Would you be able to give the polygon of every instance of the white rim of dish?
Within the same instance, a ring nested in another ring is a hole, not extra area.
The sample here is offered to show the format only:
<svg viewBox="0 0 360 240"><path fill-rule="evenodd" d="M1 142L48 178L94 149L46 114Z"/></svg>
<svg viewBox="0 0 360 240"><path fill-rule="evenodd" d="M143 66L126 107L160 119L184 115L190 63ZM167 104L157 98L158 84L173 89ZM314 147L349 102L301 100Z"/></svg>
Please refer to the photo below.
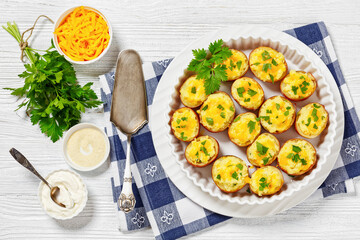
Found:
<svg viewBox="0 0 360 240"><path fill-rule="evenodd" d="M86 205L88 200L88 192L86 184L84 182L80 176L80 175L73 171L66 169L58 169L60 170L56 170L49 173L45 178L47 180L49 176L57 172L63 171L68 172L76 176L80 181L83 185L85 190L85 200L82 205L82 206L79 207L78 211L76 211L73 215L66 217L61 217L53 215L47 211L46 210L42 201L41 194L41 190L45 185L46 184L41 181L38 188L38 195L41 206L44 211L51 217L55 219L62 220L67 220L71 219L75 217L82 212Z"/></svg>
<svg viewBox="0 0 360 240"><path fill-rule="evenodd" d="M63 147L62 145L63 151L63 155L66 162L69 166L79 171L86 172L94 170L100 167L108 159L110 151L110 145L109 140L106 134L102 129L95 125L90 123L80 123L76 125L75 125L68 130L65 135L63 139ZM104 138L106 147L105 154L104 158L96 165L92 167L84 167L77 165L71 161L70 157L68 156L66 148L67 148L67 143L70 137L74 132L84 128L94 128L100 131L102 134Z"/></svg>
<svg viewBox="0 0 360 240"><path fill-rule="evenodd" d="M154 144L161 162L170 178L178 188L184 189L181 183L179 183L177 178L171 175L176 171L169 171L170 163L165 163L161 156L167 157L166 161L174 161L179 164L182 171L193 183L211 196L219 198L222 201L239 204L257 205L279 201L297 192L309 183L321 170L322 166L329 155L333 147L336 130L341 129L337 132L338 136L343 134L343 115L338 116L338 113L343 112L343 107L340 100L340 102L333 99L341 99L338 90L334 88L331 93L329 84L335 84L335 81L326 66L319 57L304 44L298 40L282 32L276 30L250 25L243 25L241 26L231 27L208 35L188 45L179 55L181 59L175 58L165 72L156 92L153 106L157 105L157 108L153 107L151 118L151 127L153 134ZM221 38L226 42L240 38L239 35L243 38L262 39L277 39L272 41L289 47L291 51L296 51L306 59L319 73L324 79L326 83L326 91L330 94L332 107L330 111L332 115L329 126L329 131L326 137L330 144L326 147L325 154L320 157L324 161L319 161L318 166L307 176L289 191L267 198L260 198L253 201L232 198L228 195L222 196L216 196L207 190L201 183L197 183L181 163L172 143L172 137L169 133L171 128L168 125L169 118L168 114L171 110L169 105L172 100L173 91L168 91L169 87L174 88L175 84L179 84L178 79L183 75L184 67L183 60L187 63L192 59L191 49L198 48L207 48L208 43ZM332 166L327 172L325 177L328 175L336 160L340 148L341 142L336 141L337 145L334 149L337 149L336 156L332 157L328 164ZM166 134L165 140L159 140L160 134ZM168 80L163 79L174 78L174 74L178 77L172 81ZM315 191L318 186L316 186L311 193ZM338 126L337 122L341 123ZM186 194L186 191L182 191Z"/></svg>
<svg viewBox="0 0 360 240"><path fill-rule="evenodd" d="M108 51L110 47L112 42L113 34L112 27L109 21L102 12L92 7L88 6L80 5L81 6L76 6L68 9L62 12L57 19L57 20L54 25L53 32L53 39L56 50L58 51L60 55L64 56L66 60L72 63L81 65L90 64L95 62L102 58ZM101 16L103 17L109 28L109 36L110 36L108 45L98 57L89 61L75 61L73 60L64 53L59 46L58 43L56 34L54 33L58 26L61 24L65 17L69 15L74 9L79 7L83 7L87 9L91 10L97 13Z"/></svg>

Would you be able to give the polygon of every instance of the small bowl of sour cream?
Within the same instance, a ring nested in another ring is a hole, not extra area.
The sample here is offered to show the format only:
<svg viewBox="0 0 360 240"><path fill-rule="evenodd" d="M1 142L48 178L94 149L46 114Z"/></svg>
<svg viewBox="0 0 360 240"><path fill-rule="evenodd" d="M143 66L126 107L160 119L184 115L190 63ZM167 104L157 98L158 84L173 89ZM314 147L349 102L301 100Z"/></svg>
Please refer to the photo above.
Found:
<svg viewBox="0 0 360 240"><path fill-rule="evenodd" d="M91 171L101 166L108 158L110 150L110 144L107 136L103 130L93 124L87 123L81 123L74 126L68 130L64 137L63 144L63 152L65 160L71 167L77 170L82 171Z"/></svg>
<svg viewBox="0 0 360 240"><path fill-rule="evenodd" d="M71 219L79 214L84 208L87 202L88 196L88 192L86 186L78 174L69 170L58 170L51 173L45 178L50 185L54 186L58 186L60 190L57 196L57 201L58 201L66 206L65 208L60 206L53 201L50 196L50 190L48 186L41 182L39 186L39 196L40 202L42 207L48 215L56 219L63 220Z"/></svg>

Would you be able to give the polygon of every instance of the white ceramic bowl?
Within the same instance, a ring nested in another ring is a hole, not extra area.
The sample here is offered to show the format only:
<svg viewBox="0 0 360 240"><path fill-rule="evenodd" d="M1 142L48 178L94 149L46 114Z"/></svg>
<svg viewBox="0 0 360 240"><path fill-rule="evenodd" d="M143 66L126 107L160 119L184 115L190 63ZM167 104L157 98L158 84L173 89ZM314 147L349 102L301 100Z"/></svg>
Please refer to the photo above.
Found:
<svg viewBox="0 0 360 240"><path fill-rule="evenodd" d="M42 193L42 189L43 187L47 187L42 181L40 182L38 190L38 195L40 202L41 205L45 212L51 217L55 219L62 220L66 220L71 219L75 217L80 213L82 212L86 205L88 198L88 193L87 188L85 184L82 180L80 176L76 173L72 171L65 169L59 169L61 170L57 170L50 173L44 178L47 179L53 174L57 172L64 171L68 172L72 174L79 179L79 180L83 185L85 192L85 196L84 200L76 211L71 215L65 217L61 216L58 216L46 210L46 209L42 200L41 193Z"/></svg>
<svg viewBox="0 0 360 240"><path fill-rule="evenodd" d="M63 152L64 158L67 164L71 166L73 168L77 170L85 172L87 171L91 171L101 166L108 158L110 150L110 145L109 140L107 136L103 130L95 125L90 123L80 123L70 128L66 133L63 139ZM103 158L97 165L90 167L86 167L80 166L74 163L68 155L67 152L67 143L70 137L74 132L84 128L94 128L101 132L104 138L106 148L104 157Z"/></svg>
<svg viewBox="0 0 360 240"><path fill-rule="evenodd" d="M113 34L111 25L109 21L105 16L105 15L98 10L94 8L87 6L83 6L84 8L95 12L102 16L109 28L109 37L110 35L109 43L108 45L98 57L89 61L77 61L73 60L66 55L61 49L58 44L57 38L56 34L54 34L55 31L62 22L66 16L67 16L76 8L82 6L75 6L61 13L54 25L53 34L53 39L55 47L59 53L65 57L65 59L72 63L77 64L90 64L95 62L102 58L107 52L109 49L111 45L112 41L112 36Z"/></svg>

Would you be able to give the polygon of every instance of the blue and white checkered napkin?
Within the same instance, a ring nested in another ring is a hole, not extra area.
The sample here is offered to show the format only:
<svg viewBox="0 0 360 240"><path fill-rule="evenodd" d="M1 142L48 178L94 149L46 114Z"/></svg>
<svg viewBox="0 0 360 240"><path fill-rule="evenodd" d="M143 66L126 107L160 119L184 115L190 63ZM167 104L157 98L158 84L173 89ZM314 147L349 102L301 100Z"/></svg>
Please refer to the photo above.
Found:
<svg viewBox="0 0 360 240"><path fill-rule="evenodd" d="M111 149L110 155L113 174L111 181L113 193L113 201L116 206L119 219L120 231L127 231L136 230L146 227L151 226L156 239L175 239L193 233L229 219L229 218L209 211L194 203L180 192L167 177L156 155L148 124L132 138L131 151L132 171L135 182L132 187L136 198L135 210L127 214L120 211L116 204L121 190L125 160L126 138L123 134L119 133L109 120L109 115L114 77L114 72L100 76L102 99L104 106L106 125L106 131L110 141ZM339 88L344 105L345 115L345 130L343 142L339 157L329 176L312 197L325 197L339 193L355 193L352 178L360 175L360 143L358 134L360 130L360 123L354 108L349 92L338 63L334 49L324 23L320 22L293 29L286 32L308 45L325 63L333 75ZM164 71L171 61L171 59L156 62L142 64L146 82L147 98L150 111L154 94L158 83Z"/></svg>

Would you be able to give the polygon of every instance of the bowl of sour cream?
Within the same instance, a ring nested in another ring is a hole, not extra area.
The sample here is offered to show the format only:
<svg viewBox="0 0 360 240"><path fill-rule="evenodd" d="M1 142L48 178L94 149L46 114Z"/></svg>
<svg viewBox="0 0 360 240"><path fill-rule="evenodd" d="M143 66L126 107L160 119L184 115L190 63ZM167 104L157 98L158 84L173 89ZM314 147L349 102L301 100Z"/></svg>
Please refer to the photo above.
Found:
<svg viewBox="0 0 360 240"><path fill-rule="evenodd" d="M101 166L108 158L110 150L110 144L107 136L103 130L93 124L87 123L81 123L74 126L68 130L64 137L63 144L63 152L65 160L71 167L77 170L82 171L91 171Z"/></svg>
<svg viewBox="0 0 360 240"><path fill-rule="evenodd" d="M48 186L41 182L39 186L39 196L40 202L42 207L48 215L56 219L63 220L71 219L79 214L84 208L86 204L88 197L88 192L86 186L78 174L69 170L58 170L51 173L45 178L50 185L54 186L58 186L60 190L56 198L58 202L59 202L65 205L65 208L60 206L53 201L50 196L50 190Z"/></svg>

